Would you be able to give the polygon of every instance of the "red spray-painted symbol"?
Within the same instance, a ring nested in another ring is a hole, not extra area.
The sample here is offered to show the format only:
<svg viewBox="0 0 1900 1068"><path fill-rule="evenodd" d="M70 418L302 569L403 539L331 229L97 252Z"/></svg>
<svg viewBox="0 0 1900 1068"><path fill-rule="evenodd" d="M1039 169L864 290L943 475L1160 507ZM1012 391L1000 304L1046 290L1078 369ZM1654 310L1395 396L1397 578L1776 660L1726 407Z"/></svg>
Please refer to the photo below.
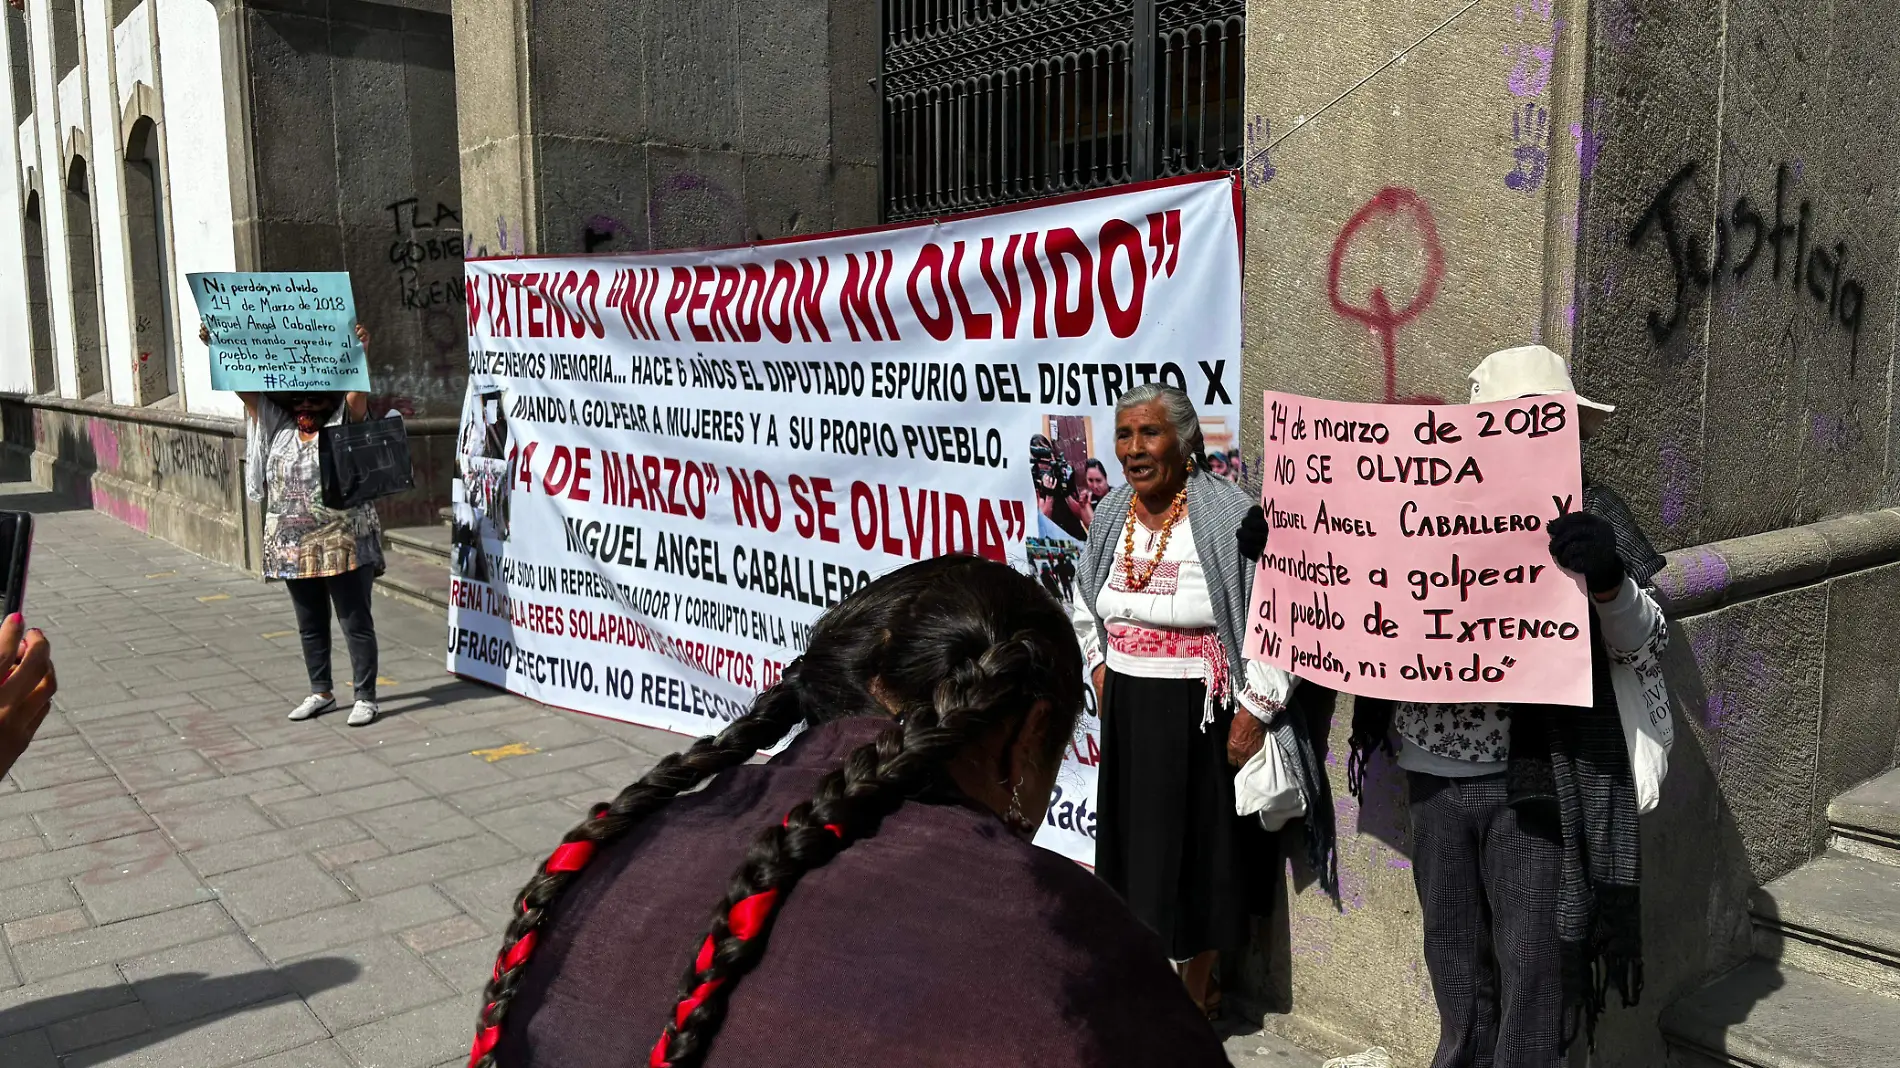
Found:
<svg viewBox="0 0 1900 1068"><path fill-rule="evenodd" d="M1441 397L1431 396L1398 397L1395 346L1397 329L1416 320L1434 301L1443 275L1443 250L1429 206L1414 191L1398 187L1385 187L1345 224L1334 244L1328 268L1328 297L1335 314L1361 323L1379 339L1384 367L1385 403L1445 403ZM1364 308L1348 303L1341 294L1341 275L1344 258L1363 228L1374 219L1410 226L1417 234L1425 260L1424 273L1415 296L1397 312L1392 307L1383 285L1373 284Z"/></svg>

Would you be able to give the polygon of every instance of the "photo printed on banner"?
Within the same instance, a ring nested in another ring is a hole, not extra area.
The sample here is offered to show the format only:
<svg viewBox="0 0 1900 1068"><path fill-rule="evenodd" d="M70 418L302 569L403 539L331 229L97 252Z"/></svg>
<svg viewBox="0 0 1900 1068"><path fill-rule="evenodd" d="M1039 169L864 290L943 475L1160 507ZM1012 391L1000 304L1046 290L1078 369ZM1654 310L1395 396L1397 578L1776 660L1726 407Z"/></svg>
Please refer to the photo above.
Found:
<svg viewBox="0 0 1900 1068"><path fill-rule="evenodd" d="M471 379L462 429L448 654L450 670L562 707L702 736L728 724L801 653L817 616L878 576L914 560L968 552L1024 569L1066 605L1078 598L1079 559L1098 501L1123 480L1113 449L1115 400L1144 382L1178 385L1194 399L1212 448L1237 456L1240 332L1237 203L1228 177L1172 180L934 223L707 251L470 260L466 269ZM1081 723L1038 842L1082 862L1092 861L1097 727L1092 708Z"/></svg>

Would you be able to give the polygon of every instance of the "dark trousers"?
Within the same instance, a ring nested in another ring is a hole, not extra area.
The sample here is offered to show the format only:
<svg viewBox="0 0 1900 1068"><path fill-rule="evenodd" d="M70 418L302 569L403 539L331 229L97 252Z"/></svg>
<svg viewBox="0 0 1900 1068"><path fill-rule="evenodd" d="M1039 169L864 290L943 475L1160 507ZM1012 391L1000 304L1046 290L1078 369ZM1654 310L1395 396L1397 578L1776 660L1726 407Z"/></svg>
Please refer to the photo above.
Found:
<svg viewBox="0 0 1900 1068"><path fill-rule="evenodd" d="M363 567L344 574L322 578L286 580L295 611L312 693L332 693L330 621L332 606L343 631L352 664L354 696L359 700L375 700L378 671L378 649L371 609L375 573L372 567Z"/></svg>
<svg viewBox="0 0 1900 1068"><path fill-rule="evenodd" d="M1441 1040L1431 1068L1557 1068L1561 1065L1562 991L1561 958L1556 923L1561 845L1555 810L1527 816L1508 804L1504 774L1457 780L1410 772L1410 818L1414 849L1413 865L1424 925L1424 952L1441 1024Z"/></svg>

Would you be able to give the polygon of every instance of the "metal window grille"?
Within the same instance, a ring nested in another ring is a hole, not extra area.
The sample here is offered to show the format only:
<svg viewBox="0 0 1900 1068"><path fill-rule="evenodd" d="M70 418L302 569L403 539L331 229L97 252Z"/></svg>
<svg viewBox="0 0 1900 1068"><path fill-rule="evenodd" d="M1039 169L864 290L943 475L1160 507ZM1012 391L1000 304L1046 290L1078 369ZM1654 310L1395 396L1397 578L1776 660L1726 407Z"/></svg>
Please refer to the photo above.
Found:
<svg viewBox="0 0 1900 1068"><path fill-rule="evenodd" d="M889 220L914 219L1169 175L1238 167L1243 150L1242 88L1245 0L884 0L881 87L884 129L884 211Z"/></svg>

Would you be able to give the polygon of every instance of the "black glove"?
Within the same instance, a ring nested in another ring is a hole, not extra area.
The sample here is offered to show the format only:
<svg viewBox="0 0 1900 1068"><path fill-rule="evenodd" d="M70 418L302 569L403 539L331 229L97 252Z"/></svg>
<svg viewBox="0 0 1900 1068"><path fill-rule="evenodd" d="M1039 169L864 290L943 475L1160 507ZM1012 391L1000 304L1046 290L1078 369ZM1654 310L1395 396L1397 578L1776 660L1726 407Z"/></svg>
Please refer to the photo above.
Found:
<svg viewBox="0 0 1900 1068"><path fill-rule="evenodd" d="M1610 593L1620 587L1625 576L1625 567L1617 552L1614 528L1606 519L1584 512L1572 512L1559 517L1548 524L1551 556L1559 566L1583 577L1592 594Z"/></svg>
<svg viewBox="0 0 1900 1068"><path fill-rule="evenodd" d="M1263 511L1260 507L1256 506L1251 509L1241 523L1236 533L1239 551L1242 557L1250 561L1258 561L1263 553L1269 538L1269 526Z"/></svg>

